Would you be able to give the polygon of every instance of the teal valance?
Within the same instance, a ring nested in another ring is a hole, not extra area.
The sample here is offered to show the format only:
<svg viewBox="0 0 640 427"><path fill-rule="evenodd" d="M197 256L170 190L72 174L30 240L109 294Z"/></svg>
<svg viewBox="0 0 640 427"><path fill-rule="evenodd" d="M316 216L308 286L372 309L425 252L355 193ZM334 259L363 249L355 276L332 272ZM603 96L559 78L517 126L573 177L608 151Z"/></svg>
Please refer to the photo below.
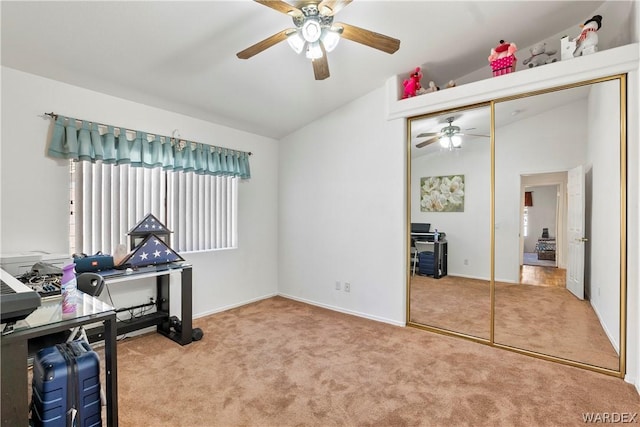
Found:
<svg viewBox="0 0 640 427"><path fill-rule="evenodd" d="M129 164L135 167L145 167L150 168L161 167L166 170L182 171L200 174L236 176L245 179L250 178L249 153L185 140L180 138L157 135L135 130L131 130L48 113L55 120L48 147L49 157L92 162L100 161L107 164Z"/></svg>

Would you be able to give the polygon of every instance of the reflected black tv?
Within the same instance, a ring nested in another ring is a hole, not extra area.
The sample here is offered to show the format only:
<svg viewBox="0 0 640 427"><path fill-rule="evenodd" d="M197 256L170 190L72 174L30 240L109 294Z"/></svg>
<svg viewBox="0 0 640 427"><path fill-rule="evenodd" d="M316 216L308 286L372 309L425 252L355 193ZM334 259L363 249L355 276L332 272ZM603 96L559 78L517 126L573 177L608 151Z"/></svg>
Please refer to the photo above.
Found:
<svg viewBox="0 0 640 427"><path fill-rule="evenodd" d="M411 233L428 233L430 230L430 223L411 223Z"/></svg>

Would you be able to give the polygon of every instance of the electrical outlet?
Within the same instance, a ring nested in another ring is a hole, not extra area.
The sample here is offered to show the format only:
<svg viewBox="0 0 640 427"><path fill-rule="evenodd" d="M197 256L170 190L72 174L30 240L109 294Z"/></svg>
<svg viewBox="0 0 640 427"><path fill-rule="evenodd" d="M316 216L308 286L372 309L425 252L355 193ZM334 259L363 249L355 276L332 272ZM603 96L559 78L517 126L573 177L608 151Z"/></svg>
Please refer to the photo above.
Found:
<svg viewBox="0 0 640 427"><path fill-rule="evenodd" d="M344 291L346 292L350 292L350 284L349 282L345 282L344 285Z"/></svg>
<svg viewBox="0 0 640 427"><path fill-rule="evenodd" d="M468 259L464 259L464 265L469 265L469 263Z"/></svg>
<svg viewBox="0 0 640 427"><path fill-rule="evenodd" d="M340 281L336 281L335 284L335 289L337 290L341 290L341 285Z"/></svg>

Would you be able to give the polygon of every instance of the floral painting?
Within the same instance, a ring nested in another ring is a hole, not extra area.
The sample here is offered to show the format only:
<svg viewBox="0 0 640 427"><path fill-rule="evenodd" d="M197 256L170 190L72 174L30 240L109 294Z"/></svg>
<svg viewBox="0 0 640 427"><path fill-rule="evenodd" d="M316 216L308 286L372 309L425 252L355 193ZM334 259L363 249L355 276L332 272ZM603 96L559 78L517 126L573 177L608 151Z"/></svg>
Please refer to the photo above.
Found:
<svg viewBox="0 0 640 427"><path fill-rule="evenodd" d="M451 175L449 176L423 177L420 181L420 199L421 211L426 212L464 212L464 206L465 188L464 179L464 175Z"/></svg>

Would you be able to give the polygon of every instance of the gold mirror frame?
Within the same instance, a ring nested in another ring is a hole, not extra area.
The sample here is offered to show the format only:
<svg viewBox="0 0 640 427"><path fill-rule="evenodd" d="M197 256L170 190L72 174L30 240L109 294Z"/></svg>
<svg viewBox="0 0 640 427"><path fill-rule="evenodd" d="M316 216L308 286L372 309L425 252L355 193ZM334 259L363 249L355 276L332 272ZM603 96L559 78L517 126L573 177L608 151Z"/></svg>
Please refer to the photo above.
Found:
<svg viewBox="0 0 640 427"><path fill-rule="evenodd" d="M406 188L406 326L465 339L537 358L618 377L624 378L626 370L626 342L627 328L626 321L627 315L626 311L627 267L627 169L626 94L627 90L626 73L533 91L512 96L495 99L485 103L478 103L407 118ZM620 151L620 269L619 327L620 338L618 370L600 367L577 361L554 356L495 342L495 195L495 108L498 103L609 81L619 81L620 133L619 137ZM490 135L491 156L490 223L490 336L488 340L471 335L411 321L411 208L412 192L411 185L412 149L411 121L478 107L490 105L491 116Z"/></svg>

